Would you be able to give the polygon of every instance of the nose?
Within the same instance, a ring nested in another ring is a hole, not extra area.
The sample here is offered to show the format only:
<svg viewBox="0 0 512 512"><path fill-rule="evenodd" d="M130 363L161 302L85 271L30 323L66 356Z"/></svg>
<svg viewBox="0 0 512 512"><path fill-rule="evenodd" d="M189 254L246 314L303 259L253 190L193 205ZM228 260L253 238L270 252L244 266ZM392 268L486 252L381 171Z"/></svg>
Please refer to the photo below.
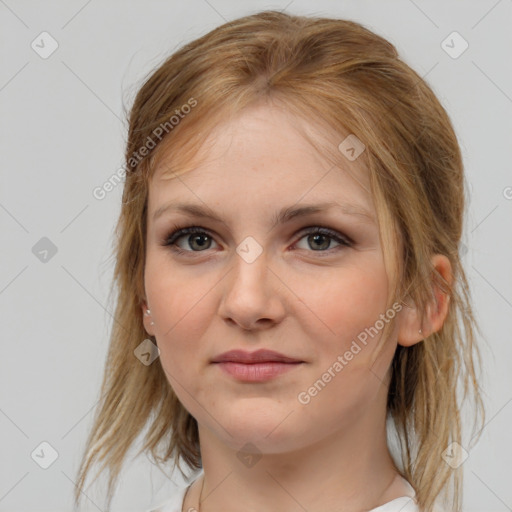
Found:
<svg viewBox="0 0 512 512"><path fill-rule="evenodd" d="M245 330L260 330L269 328L282 320L285 314L285 307L283 298L281 294L283 288L281 280L268 266L263 252L255 261L249 263L237 254L234 257L233 267L222 282L222 297L219 307L219 314L227 323L234 324Z"/></svg>

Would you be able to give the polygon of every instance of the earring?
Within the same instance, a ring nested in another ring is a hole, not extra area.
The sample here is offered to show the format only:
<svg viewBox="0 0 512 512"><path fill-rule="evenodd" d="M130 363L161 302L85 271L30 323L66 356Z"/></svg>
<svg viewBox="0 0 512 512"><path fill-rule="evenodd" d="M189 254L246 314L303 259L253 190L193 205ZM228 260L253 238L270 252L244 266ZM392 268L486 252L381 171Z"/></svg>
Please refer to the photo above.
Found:
<svg viewBox="0 0 512 512"><path fill-rule="evenodd" d="M151 314L150 309L146 309L146 315L150 316L149 315ZM154 321L151 321L150 325L154 325Z"/></svg>

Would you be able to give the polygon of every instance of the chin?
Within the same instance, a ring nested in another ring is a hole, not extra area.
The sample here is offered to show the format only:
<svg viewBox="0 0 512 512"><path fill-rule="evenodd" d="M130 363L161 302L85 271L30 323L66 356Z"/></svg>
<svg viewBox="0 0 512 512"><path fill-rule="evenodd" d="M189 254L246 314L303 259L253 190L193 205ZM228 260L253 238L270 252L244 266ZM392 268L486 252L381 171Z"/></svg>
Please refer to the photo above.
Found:
<svg viewBox="0 0 512 512"><path fill-rule="evenodd" d="M226 425L227 432L220 428L218 424L211 426L215 432L222 437L225 442L237 450L247 443L252 443L264 453L281 453L292 449L293 440L301 436L302 432L296 432L297 427L305 428L297 419L290 421L293 413L287 418L292 408L288 411L277 403L274 407L257 405L258 399L252 399L252 405L250 400L246 400L247 404L234 404L230 410L218 415L214 415L222 425Z"/></svg>

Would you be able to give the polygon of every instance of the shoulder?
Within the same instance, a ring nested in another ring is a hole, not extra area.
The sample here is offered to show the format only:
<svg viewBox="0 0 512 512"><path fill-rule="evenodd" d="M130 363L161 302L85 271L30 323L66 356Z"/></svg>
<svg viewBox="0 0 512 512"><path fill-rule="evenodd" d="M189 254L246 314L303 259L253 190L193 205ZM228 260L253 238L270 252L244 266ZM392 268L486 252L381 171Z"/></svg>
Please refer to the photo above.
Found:
<svg viewBox="0 0 512 512"><path fill-rule="evenodd" d="M403 496L376 508L369 511L370 512L422 512L418 506L416 501L413 497L409 496ZM447 510L438 506L434 506L433 512L447 512Z"/></svg>
<svg viewBox="0 0 512 512"><path fill-rule="evenodd" d="M371 510L368 512L421 512L416 503L414 490L406 480L405 482L411 491L409 496L403 496L395 499L385 504ZM164 501L147 509L145 512L181 512L185 495L189 486L184 485L177 487L172 496L168 498ZM443 508L435 508L434 512L446 512Z"/></svg>
<svg viewBox="0 0 512 512"><path fill-rule="evenodd" d="M187 490L188 486L184 485L177 488L171 497L160 503L149 508L144 512L181 512L184 498L185 494Z"/></svg>
<svg viewBox="0 0 512 512"><path fill-rule="evenodd" d="M420 512L415 500L409 496L402 496L404 497L397 498L383 505L373 509L368 512Z"/></svg>
<svg viewBox="0 0 512 512"><path fill-rule="evenodd" d="M388 487L382 498L385 503L367 512L420 512L416 500L416 494L414 489L410 483L401 475L397 473L394 480Z"/></svg>

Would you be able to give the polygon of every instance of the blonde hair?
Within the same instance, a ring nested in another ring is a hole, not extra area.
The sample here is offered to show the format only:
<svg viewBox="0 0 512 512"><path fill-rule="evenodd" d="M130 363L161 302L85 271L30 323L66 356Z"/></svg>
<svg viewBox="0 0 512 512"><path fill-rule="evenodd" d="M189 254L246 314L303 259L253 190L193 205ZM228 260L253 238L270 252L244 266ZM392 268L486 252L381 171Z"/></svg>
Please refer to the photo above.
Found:
<svg viewBox="0 0 512 512"><path fill-rule="evenodd" d="M181 470L180 459L195 470L201 467L197 422L178 401L158 360L146 367L134 355L134 350L148 336L144 329L141 306L145 300L144 279L148 186L156 167L165 160L171 172L185 172L199 144L217 123L258 102L272 99L307 121L315 120L340 136L338 143L351 133L367 146L360 157L368 169L387 269L395 286L389 293L390 304L398 298L404 305L414 304L422 313L433 298L433 281L450 295L447 318L441 329L411 347L398 346L392 362L387 409L400 443L400 471L415 489L420 510L430 512L439 495L451 500L450 510L461 511L462 468L453 469L442 460L443 453L452 441L462 445L461 412L464 400L470 399L483 425L485 413L476 375L476 362L481 360L475 340L478 327L472 312L470 291L459 253L466 204L462 156L450 119L428 84L399 58L394 45L354 21L296 16L271 10L228 22L173 53L143 84L130 111L122 208L116 230L114 282L118 299L99 403L80 467L75 496L76 506L93 463L103 462L99 472L109 468L108 504L128 450L149 423L140 452L147 450L158 464L173 460ZM448 256L454 277L451 287L432 267L430 257L437 253ZM166 127L162 141L147 153L140 150L162 134L158 127ZM324 147L327 156L340 164L340 150ZM185 114L171 127L169 120L177 110Z"/></svg>

